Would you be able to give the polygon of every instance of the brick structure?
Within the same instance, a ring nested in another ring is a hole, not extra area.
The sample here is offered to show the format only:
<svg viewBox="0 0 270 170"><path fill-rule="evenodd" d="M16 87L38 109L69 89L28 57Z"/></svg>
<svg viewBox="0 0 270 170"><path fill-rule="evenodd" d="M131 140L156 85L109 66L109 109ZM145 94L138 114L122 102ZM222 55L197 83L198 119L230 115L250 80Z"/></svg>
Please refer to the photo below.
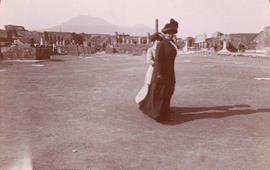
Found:
<svg viewBox="0 0 270 170"><path fill-rule="evenodd" d="M204 49L208 48L208 43L206 42L207 36L206 34L202 34L195 37L195 42L194 42L197 49Z"/></svg>

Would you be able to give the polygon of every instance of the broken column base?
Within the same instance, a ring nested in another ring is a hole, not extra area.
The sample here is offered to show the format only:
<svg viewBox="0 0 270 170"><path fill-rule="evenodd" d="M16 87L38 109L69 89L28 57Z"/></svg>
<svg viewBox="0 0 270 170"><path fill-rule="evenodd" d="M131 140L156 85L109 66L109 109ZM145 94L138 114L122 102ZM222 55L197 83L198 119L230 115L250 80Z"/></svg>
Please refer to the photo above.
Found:
<svg viewBox="0 0 270 170"><path fill-rule="evenodd" d="M231 53L231 52L225 49L220 50L217 54L226 55L232 54Z"/></svg>

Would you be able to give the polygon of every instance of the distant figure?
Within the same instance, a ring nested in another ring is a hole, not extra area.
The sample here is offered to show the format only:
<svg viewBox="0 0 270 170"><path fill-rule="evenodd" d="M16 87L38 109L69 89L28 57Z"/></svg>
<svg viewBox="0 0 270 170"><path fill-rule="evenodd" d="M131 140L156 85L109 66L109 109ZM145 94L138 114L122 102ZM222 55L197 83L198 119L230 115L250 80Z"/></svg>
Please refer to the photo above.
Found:
<svg viewBox="0 0 270 170"><path fill-rule="evenodd" d="M155 56L157 44L164 38L161 33L154 33L150 38L151 42L153 42L153 46L151 47L147 50L146 59L146 63L150 65L149 66L146 73L145 77L145 81L143 86L140 90L135 99L137 104L139 104L146 96L148 92L152 77L153 69L154 68Z"/></svg>
<svg viewBox="0 0 270 170"><path fill-rule="evenodd" d="M139 107L141 111L149 116L159 122L163 122L170 121L171 119L170 101L174 91L175 83L175 77L174 66L175 58L177 54L177 48L173 40L174 34L177 34L178 24L174 19L171 19L169 24L166 24L162 31L165 35L165 39L158 44L156 48L156 56L155 60L153 73L150 86L149 91L145 99L140 102L140 107Z"/></svg>

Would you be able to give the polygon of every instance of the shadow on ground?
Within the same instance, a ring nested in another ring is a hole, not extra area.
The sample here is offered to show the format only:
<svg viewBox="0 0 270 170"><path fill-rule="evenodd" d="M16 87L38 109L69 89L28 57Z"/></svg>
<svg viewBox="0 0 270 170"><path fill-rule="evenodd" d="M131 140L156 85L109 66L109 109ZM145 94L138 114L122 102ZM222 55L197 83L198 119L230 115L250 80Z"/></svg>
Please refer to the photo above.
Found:
<svg viewBox="0 0 270 170"><path fill-rule="evenodd" d="M172 114L173 120L174 121L163 123L164 124L175 125L183 123L200 119L216 119L230 116L239 115L243 115L254 114L260 112L270 112L270 109L268 108L254 109L250 109L250 105L229 105L231 106L226 106L206 107L172 107L173 115ZM198 113L193 113L196 112Z"/></svg>

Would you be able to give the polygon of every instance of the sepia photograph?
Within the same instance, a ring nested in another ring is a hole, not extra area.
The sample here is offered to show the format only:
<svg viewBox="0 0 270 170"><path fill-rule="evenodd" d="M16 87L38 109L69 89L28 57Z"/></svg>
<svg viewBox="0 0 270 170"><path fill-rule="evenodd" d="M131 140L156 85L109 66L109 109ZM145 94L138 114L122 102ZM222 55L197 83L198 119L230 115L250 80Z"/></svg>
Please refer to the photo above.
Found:
<svg viewBox="0 0 270 170"><path fill-rule="evenodd" d="M0 0L0 170L266 170L270 169L270 0L115 0Z"/></svg>

